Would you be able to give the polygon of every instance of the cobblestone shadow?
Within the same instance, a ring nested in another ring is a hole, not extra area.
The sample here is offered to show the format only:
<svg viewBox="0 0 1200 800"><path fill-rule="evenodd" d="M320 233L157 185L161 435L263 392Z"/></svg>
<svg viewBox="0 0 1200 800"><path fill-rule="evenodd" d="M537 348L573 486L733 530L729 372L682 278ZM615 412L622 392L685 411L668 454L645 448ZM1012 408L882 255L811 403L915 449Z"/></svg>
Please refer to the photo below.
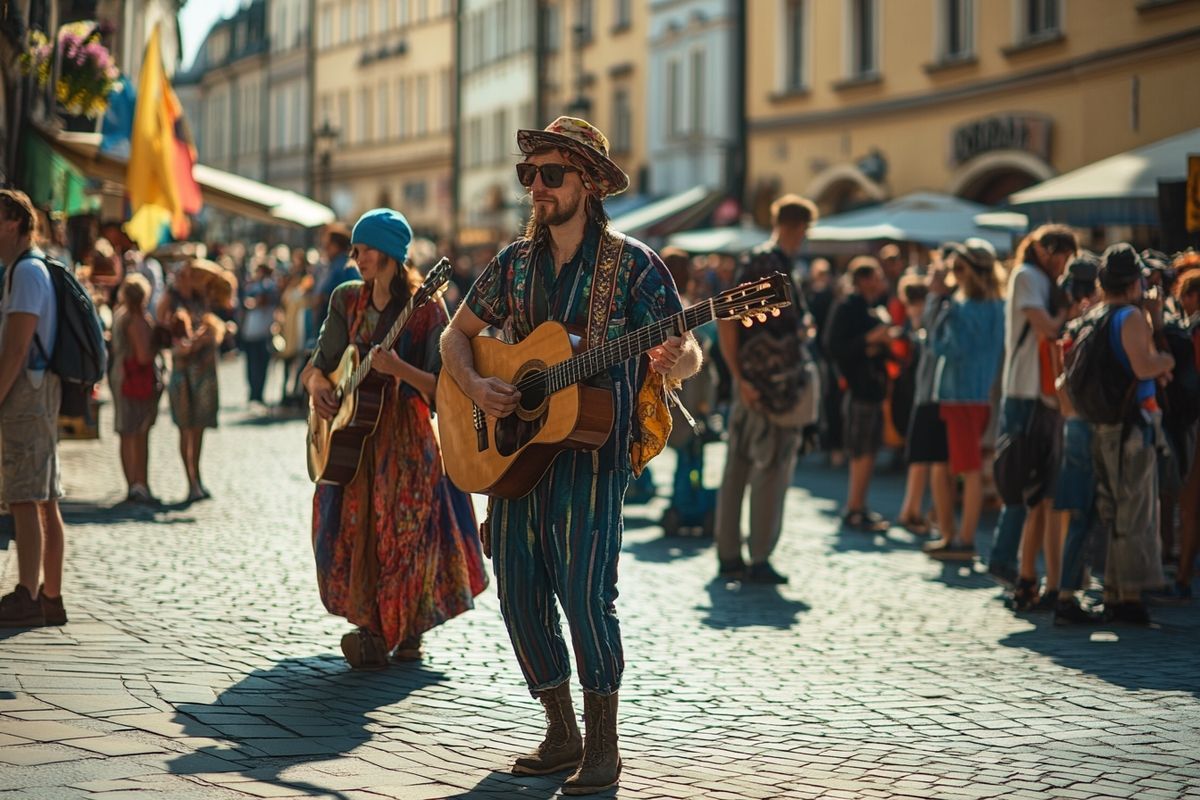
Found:
<svg viewBox="0 0 1200 800"><path fill-rule="evenodd" d="M339 658L323 656L285 659L268 669L255 671L220 694L212 704L179 703L174 718L185 734L209 739L212 743L168 762L167 769L177 775L200 775L211 772L214 756L241 767L240 772L256 781L303 792L308 796L346 798L341 792L297 778L283 778L281 772L301 765L338 759L385 730L386 709L417 691L444 681L444 674L415 665L393 666L380 672L354 672ZM233 744L232 752L224 743Z"/></svg>
<svg viewBox="0 0 1200 800"><path fill-rule="evenodd" d="M800 613L810 611L810 606L802 601L787 599L775 586L764 586L730 582L717 578L709 582L706 587L710 603L708 607L696 606L697 610L703 612L701 622L706 626L718 629L726 629L757 626L785 630L794 626Z"/></svg>
<svg viewBox="0 0 1200 800"><path fill-rule="evenodd" d="M1038 621L1035 629L1011 633L998 641L1003 646L1029 650L1048 657L1061 666L1089 674L1115 686L1137 690L1173 691L1200 697L1200 630L1194 614L1188 614L1186 609L1153 609L1152 615L1156 622L1150 629L1122 625L1072 628L1055 627L1048 619Z"/></svg>

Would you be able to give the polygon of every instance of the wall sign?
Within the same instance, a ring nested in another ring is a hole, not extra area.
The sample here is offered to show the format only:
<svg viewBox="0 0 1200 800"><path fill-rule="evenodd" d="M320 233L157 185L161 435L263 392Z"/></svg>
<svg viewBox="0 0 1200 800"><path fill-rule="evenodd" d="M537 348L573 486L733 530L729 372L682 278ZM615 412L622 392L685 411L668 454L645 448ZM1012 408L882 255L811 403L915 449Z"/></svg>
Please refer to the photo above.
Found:
<svg viewBox="0 0 1200 800"><path fill-rule="evenodd" d="M984 153L999 150L1017 150L1032 154L1048 162L1050 155L1050 144L1052 121L1047 117L1032 115L998 115L963 124L953 130L951 141L951 164L956 167Z"/></svg>

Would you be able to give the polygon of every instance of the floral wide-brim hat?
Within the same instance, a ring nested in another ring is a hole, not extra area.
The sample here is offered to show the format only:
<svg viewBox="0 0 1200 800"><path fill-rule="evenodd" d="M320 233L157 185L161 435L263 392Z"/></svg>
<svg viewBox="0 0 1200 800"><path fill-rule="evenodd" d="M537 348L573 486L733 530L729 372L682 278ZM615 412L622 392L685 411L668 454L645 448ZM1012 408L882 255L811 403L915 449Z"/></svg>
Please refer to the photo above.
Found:
<svg viewBox="0 0 1200 800"><path fill-rule="evenodd" d="M609 156L609 145L607 137L597 128L585 120L561 115L543 130L521 129L517 131L517 144L523 154L530 155L547 148L554 148L566 151L579 161L585 189L596 192L602 197L618 194L629 188L630 179Z"/></svg>

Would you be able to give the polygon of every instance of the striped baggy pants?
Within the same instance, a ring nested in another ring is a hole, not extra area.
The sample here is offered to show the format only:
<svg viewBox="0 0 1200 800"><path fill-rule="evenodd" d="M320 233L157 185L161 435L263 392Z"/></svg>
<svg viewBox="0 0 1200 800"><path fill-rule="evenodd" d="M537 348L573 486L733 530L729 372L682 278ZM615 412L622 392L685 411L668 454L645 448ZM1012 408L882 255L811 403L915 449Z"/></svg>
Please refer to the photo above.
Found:
<svg viewBox="0 0 1200 800"><path fill-rule="evenodd" d="M556 596L568 621L580 684L586 690L604 695L618 691L624 664L619 625L615 610L617 567L622 535L622 504L630 473L623 470L598 470L594 452L570 451L560 454L531 494L517 500L496 500L491 515L493 565L502 614L521 669L532 694L555 687L569 679L571 665L554 600Z"/></svg>

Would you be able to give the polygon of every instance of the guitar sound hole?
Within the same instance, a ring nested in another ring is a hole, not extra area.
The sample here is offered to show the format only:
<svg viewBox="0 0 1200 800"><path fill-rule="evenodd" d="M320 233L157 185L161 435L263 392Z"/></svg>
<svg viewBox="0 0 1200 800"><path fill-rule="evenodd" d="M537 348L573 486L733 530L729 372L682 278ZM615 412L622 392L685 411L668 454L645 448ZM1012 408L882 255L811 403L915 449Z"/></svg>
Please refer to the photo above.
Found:
<svg viewBox="0 0 1200 800"><path fill-rule="evenodd" d="M536 412L545 401L547 396L545 385L540 372L534 372L522 377L521 384L532 384L521 390L521 397L519 403L521 409L530 413Z"/></svg>

